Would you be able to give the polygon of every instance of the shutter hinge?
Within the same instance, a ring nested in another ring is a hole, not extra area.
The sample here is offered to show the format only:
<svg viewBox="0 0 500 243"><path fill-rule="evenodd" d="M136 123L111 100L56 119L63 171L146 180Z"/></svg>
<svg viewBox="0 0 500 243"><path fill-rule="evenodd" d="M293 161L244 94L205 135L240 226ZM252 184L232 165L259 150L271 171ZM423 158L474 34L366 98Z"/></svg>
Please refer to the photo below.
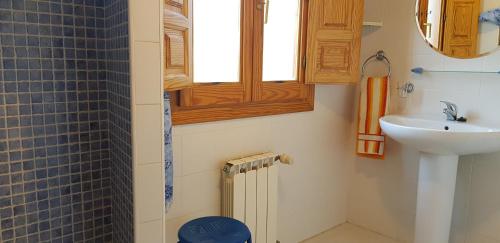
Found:
<svg viewBox="0 0 500 243"><path fill-rule="evenodd" d="M307 63L307 57L305 54L303 57L302 64L302 68L304 68L305 70Z"/></svg>

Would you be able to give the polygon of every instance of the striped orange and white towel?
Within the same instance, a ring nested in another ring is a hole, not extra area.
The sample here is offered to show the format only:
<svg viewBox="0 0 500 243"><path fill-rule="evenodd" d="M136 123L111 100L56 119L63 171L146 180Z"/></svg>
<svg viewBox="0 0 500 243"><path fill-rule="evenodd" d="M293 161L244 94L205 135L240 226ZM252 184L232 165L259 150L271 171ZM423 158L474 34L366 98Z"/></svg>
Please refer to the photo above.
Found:
<svg viewBox="0 0 500 243"><path fill-rule="evenodd" d="M361 93L359 105L357 144L357 154L360 156L373 158L384 159L384 155L385 135L383 135L379 122L379 119L388 113L390 85L389 77L367 77L361 84Z"/></svg>

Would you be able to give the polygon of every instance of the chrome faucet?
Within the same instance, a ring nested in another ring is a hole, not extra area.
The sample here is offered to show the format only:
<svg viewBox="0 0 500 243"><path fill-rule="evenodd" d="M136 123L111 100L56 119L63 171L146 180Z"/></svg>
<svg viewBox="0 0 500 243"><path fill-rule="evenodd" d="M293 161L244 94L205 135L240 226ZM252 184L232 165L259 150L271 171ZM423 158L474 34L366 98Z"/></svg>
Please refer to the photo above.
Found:
<svg viewBox="0 0 500 243"><path fill-rule="evenodd" d="M446 108L444 108L443 113L447 116L447 120L452 121L457 121L458 119L458 108L456 104L446 101L441 101L442 104L443 102L446 106Z"/></svg>

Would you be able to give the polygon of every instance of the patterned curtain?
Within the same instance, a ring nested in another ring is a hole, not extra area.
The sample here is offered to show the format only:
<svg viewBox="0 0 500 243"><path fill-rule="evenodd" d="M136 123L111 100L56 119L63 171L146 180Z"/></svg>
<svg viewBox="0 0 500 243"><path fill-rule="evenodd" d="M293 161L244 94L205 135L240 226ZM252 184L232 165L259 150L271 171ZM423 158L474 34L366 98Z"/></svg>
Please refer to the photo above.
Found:
<svg viewBox="0 0 500 243"><path fill-rule="evenodd" d="M173 162L172 139L172 125L171 116L170 97L167 91L164 94L164 134L165 166L165 201L167 210L171 206L173 199Z"/></svg>
<svg viewBox="0 0 500 243"><path fill-rule="evenodd" d="M482 13L480 16L480 22L489 22L497 25L500 26L500 8L498 8Z"/></svg>

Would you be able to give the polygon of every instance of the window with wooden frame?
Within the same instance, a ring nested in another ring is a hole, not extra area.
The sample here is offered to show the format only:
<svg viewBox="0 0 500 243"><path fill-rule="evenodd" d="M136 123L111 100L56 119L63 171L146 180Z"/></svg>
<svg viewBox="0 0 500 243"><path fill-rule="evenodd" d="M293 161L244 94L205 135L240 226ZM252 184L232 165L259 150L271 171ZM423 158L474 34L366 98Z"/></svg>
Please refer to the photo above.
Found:
<svg viewBox="0 0 500 243"><path fill-rule="evenodd" d="M216 2L204 0L165 0L164 22L165 90L172 93L173 124L185 124L296 112L314 110L314 84L351 83L356 82L359 77L359 55L361 35L363 0L221 0Z"/></svg>

